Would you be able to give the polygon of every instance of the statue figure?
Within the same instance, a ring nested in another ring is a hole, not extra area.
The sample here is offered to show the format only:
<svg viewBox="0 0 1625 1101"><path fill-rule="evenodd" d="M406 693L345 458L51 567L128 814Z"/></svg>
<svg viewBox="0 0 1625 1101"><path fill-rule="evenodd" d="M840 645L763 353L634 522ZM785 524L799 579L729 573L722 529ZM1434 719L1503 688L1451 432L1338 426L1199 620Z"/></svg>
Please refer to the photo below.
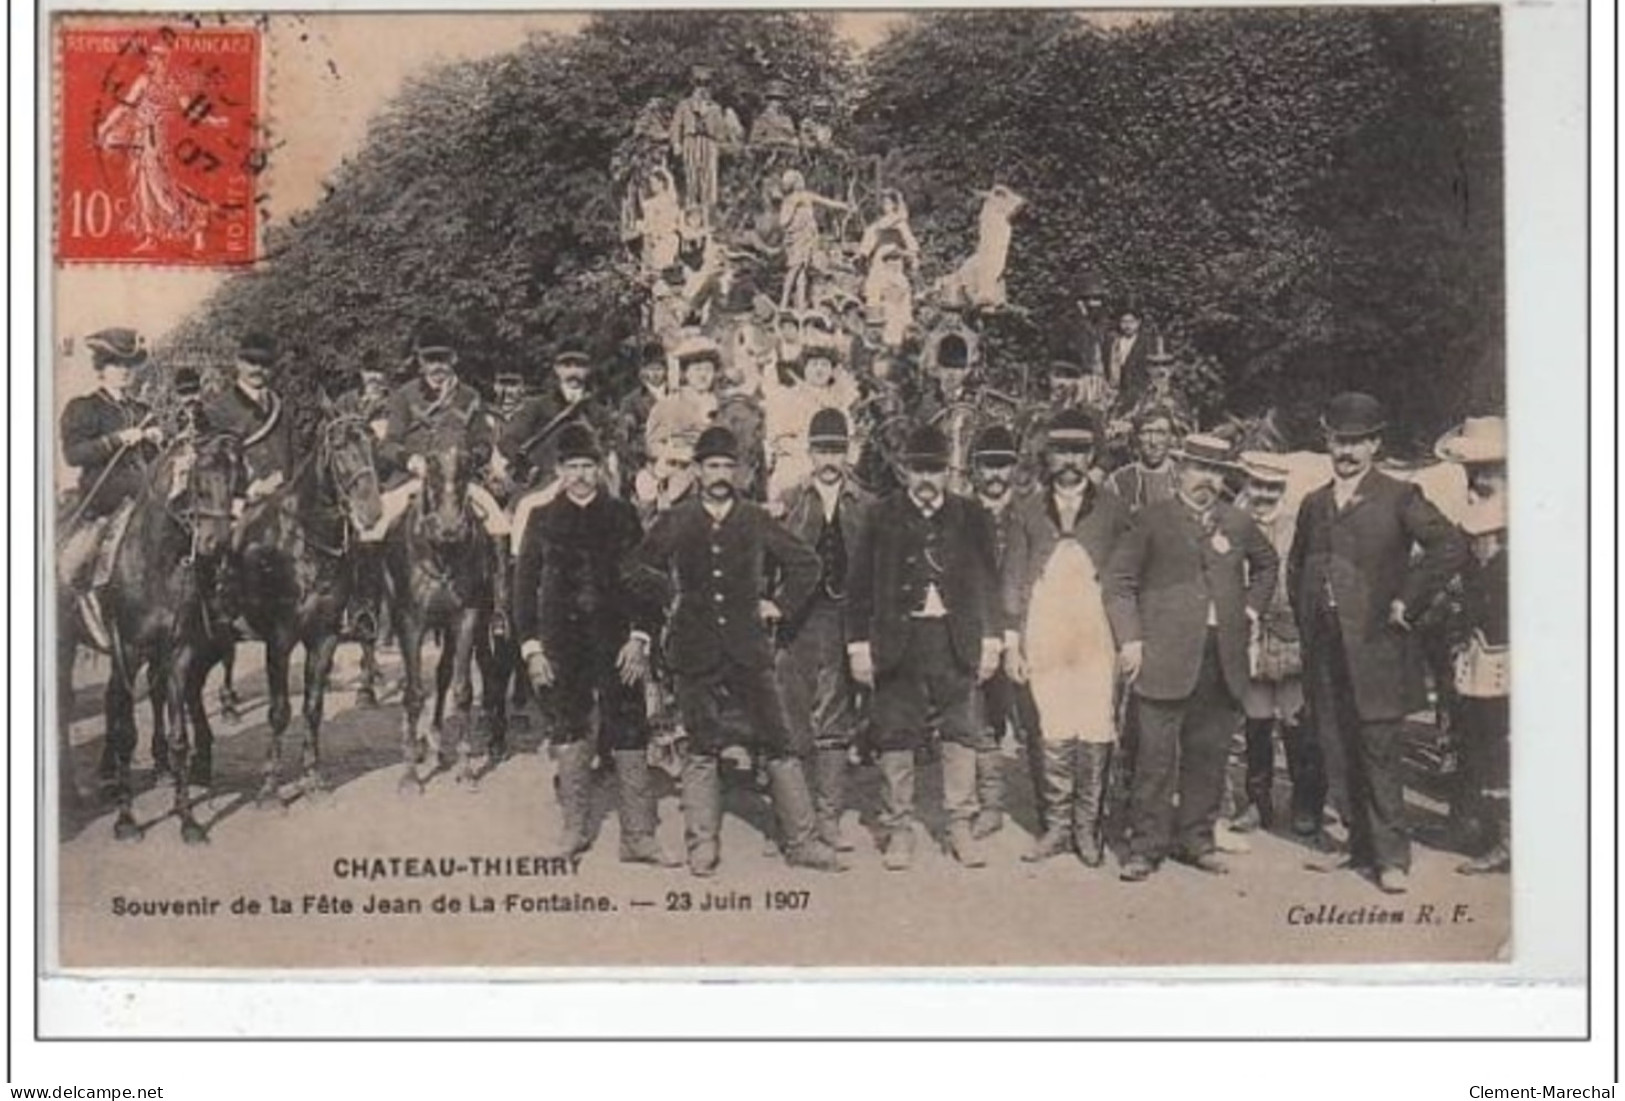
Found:
<svg viewBox="0 0 1625 1101"><path fill-rule="evenodd" d="M997 309L1005 305L1006 297L1003 274L1008 257L1011 237L1011 219L1025 204L1025 199L1001 183L987 192L977 192L984 199L978 221L978 241L976 251L958 268L939 283L938 289L945 303L951 307L968 307L980 309Z"/></svg>
<svg viewBox="0 0 1625 1101"><path fill-rule="evenodd" d="M882 342L893 350L900 346L913 320L913 292L910 276L918 261L919 247L909 223L907 208L900 193L892 188L881 192L881 215L865 229L858 251L868 264L863 290L864 305L881 316Z"/></svg>
<svg viewBox="0 0 1625 1101"><path fill-rule="evenodd" d="M636 218L629 229L629 238L641 241L641 267L646 276L655 277L677 261L681 239L681 213L678 201L676 183L668 169L661 167L650 172L639 191Z"/></svg>
<svg viewBox="0 0 1625 1101"><path fill-rule="evenodd" d="M808 189L803 174L795 169L787 169L782 178L783 199L780 206L779 221L784 233L787 268L780 301L781 308L788 308L793 302L796 308L805 309L807 305L810 273L818 256L820 239L816 213L819 207L846 211L852 209L848 204L823 197Z"/></svg>
<svg viewBox="0 0 1625 1101"><path fill-rule="evenodd" d="M783 105L789 91L784 82L775 80L769 83L765 92L766 104L761 113L753 120L749 135L749 145L756 147L781 147L796 148L799 144L796 124Z"/></svg>
<svg viewBox="0 0 1625 1101"><path fill-rule="evenodd" d="M719 158L721 145L730 143L730 123L721 106L711 98L709 87L710 69L698 66L693 70L694 86L689 96L677 106L670 129L671 149L680 157L683 171L683 203L684 207L699 206L709 211L716 206L719 194Z"/></svg>

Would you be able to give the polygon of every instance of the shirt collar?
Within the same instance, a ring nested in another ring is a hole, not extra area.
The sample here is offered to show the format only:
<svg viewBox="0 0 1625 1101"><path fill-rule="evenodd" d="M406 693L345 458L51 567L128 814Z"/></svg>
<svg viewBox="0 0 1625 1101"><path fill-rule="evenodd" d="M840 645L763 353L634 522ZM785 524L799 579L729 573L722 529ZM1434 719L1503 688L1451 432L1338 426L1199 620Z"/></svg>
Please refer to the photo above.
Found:
<svg viewBox="0 0 1625 1101"><path fill-rule="evenodd" d="M723 522L730 514L734 504L733 498L719 504L713 501L702 493L702 506L709 516L717 523Z"/></svg>
<svg viewBox="0 0 1625 1101"><path fill-rule="evenodd" d="M928 519L934 516L943 506L943 501L940 497L934 505L928 505L912 493L908 497L914 508L923 516Z"/></svg>
<svg viewBox="0 0 1625 1101"><path fill-rule="evenodd" d="M579 508L586 508L594 503L599 495L596 489L584 499L577 499L564 492L563 495L567 501Z"/></svg>

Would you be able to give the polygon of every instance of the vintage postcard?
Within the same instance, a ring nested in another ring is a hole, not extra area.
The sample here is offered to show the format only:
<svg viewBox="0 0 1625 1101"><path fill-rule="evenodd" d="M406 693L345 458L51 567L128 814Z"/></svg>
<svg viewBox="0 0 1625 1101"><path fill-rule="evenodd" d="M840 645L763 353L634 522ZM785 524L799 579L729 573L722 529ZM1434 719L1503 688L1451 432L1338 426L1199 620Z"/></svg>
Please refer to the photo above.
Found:
<svg viewBox="0 0 1625 1101"><path fill-rule="evenodd" d="M50 356L53 719L46 740L49 972L857 966L925 969L1513 963L1513 884L1534 855L1514 844L1512 593L1508 561L1507 265L1501 8L1317 6L1148 10L53 14Z"/></svg>

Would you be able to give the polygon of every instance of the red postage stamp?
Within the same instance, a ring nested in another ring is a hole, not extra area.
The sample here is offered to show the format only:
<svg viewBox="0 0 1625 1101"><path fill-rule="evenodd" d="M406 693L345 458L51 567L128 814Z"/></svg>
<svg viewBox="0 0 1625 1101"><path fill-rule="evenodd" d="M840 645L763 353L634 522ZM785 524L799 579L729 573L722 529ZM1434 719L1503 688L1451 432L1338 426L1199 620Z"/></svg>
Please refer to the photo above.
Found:
<svg viewBox="0 0 1625 1101"><path fill-rule="evenodd" d="M259 254L254 182L265 161L260 139L260 30L245 26L131 25L110 27L59 26L60 77L57 125L56 253L58 260L204 266L249 263Z"/></svg>

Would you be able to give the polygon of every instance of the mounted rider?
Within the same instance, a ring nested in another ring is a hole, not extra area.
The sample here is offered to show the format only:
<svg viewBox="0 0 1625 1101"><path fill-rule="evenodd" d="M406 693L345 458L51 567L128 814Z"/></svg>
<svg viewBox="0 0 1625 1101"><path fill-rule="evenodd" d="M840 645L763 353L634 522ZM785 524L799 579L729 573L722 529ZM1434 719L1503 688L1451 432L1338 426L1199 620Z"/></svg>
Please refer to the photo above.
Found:
<svg viewBox="0 0 1625 1101"><path fill-rule="evenodd" d="M606 458L607 486L618 489L620 483L618 460L614 453L615 431L614 414L606 402L595 392L592 384L593 362L586 352L576 345L565 345L554 358L552 382L543 391L526 400L506 423L499 444L518 484L541 489L556 480L559 432L566 423L585 423L610 451Z"/></svg>
<svg viewBox="0 0 1625 1101"><path fill-rule="evenodd" d="M107 328L86 338L99 388L68 402L61 417L60 432L65 460L80 471L73 507L62 527L58 555L59 581L73 592L87 632L95 645L106 650L112 645L100 604L101 591L111 578L113 564L148 469L165 437L150 408L130 394L134 372L148 360L143 340L132 328Z"/></svg>

